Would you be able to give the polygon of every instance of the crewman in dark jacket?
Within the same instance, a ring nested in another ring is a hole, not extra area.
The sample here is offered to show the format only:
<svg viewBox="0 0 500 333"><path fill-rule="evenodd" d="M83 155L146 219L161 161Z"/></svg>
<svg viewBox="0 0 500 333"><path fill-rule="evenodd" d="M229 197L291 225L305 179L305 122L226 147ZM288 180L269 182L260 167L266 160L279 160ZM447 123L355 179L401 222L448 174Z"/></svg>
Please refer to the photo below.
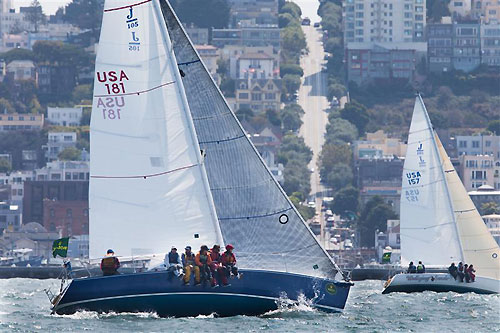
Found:
<svg viewBox="0 0 500 333"><path fill-rule="evenodd" d="M412 261L409 264L407 271L407 273L416 273L417 271L415 266Z"/></svg>
<svg viewBox="0 0 500 333"><path fill-rule="evenodd" d="M449 274L456 280L458 275L457 270L457 266L456 268L455 263L453 263L449 266L448 270Z"/></svg>
<svg viewBox="0 0 500 333"><path fill-rule="evenodd" d="M120 263L117 257L116 258L114 252L112 249L108 249L106 256L102 259L101 264L100 266L104 276L116 275L119 274L118 269L120 267Z"/></svg>

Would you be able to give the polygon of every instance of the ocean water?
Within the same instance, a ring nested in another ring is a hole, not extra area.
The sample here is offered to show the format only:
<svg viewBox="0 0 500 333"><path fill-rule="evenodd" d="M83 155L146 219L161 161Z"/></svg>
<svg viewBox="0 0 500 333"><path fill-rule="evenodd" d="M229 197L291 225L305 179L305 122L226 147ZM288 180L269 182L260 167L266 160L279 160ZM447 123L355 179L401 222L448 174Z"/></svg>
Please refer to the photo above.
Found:
<svg viewBox="0 0 500 333"><path fill-rule="evenodd" d="M486 295L426 292L422 293L381 295L383 281L358 281L351 290L347 305L343 313L329 314L312 309L305 301L297 305L285 308L257 317L242 316L226 318L218 318L211 316L203 316L192 318L160 318L154 313L99 314L92 312L80 312L73 315L50 315L49 302L43 290L49 287L56 291L59 284L58 280L10 279L0 281L0 332L148 332L353 332L500 332L500 295Z"/></svg>

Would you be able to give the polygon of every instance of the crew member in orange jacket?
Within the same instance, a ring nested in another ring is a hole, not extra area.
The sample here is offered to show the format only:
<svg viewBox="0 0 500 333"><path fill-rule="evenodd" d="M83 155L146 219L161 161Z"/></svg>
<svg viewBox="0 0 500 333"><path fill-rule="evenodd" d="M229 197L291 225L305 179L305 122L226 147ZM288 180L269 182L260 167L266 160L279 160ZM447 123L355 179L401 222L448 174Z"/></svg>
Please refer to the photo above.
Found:
<svg viewBox="0 0 500 333"><path fill-rule="evenodd" d="M197 267L199 267L200 271L201 279L204 283L207 281L213 280L211 276L211 271L210 266L212 262L211 258L208 252L209 248L205 245L202 245L199 252L196 254L195 259L195 263ZM212 281L212 284L215 285L214 281Z"/></svg>
<svg viewBox="0 0 500 333"><path fill-rule="evenodd" d="M102 259L101 264L100 266L104 276L116 275L119 274L118 269L120 267L120 263L117 257L115 257L114 252L112 249L108 249L107 253L105 258Z"/></svg>

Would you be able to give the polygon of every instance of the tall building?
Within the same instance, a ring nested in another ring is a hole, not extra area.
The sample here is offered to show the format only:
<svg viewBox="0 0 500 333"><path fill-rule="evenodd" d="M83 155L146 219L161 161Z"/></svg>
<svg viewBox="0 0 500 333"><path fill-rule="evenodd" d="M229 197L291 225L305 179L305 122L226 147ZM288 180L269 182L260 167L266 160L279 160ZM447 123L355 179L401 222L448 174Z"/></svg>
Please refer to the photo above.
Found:
<svg viewBox="0 0 500 333"><path fill-rule="evenodd" d="M481 24L480 28L481 42L481 63L490 66L500 66L500 25L499 21L491 21L487 24Z"/></svg>
<svg viewBox="0 0 500 333"><path fill-rule="evenodd" d="M346 46L350 42L413 42L424 41L424 31L426 23L426 0L344 0L343 5L344 38Z"/></svg>
<svg viewBox="0 0 500 333"><path fill-rule="evenodd" d="M5 13L9 12L12 7L12 1L10 0L0 0L0 13Z"/></svg>
<svg viewBox="0 0 500 333"><path fill-rule="evenodd" d="M500 0L472 0L471 9L471 16L474 18L480 18L482 22L488 23L492 20L500 21Z"/></svg>

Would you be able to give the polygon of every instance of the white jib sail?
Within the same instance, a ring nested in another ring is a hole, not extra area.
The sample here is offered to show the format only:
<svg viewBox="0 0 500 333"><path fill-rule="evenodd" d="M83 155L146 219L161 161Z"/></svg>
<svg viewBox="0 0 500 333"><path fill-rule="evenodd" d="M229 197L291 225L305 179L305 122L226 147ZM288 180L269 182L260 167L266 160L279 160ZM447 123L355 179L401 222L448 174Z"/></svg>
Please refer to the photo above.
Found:
<svg viewBox="0 0 500 333"><path fill-rule="evenodd" d="M167 252L173 244L179 248L189 244L195 249L202 244L210 245L222 240L198 145L177 66L164 23L159 14L159 5L156 0L129 2L121 0L106 0L97 60L91 127L91 173L89 203L90 207L90 257L98 257L104 255L107 248L112 248L117 255L130 255Z"/></svg>
<svg viewBox="0 0 500 333"><path fill-rule="evenodd" d="M401 214L400 219L401 235L401 256L402 264L406 265L411 261L415 262L421 260L427 265L448 265L453 261L457 262L463 259L453 212L440 157L434 138L433 130L426 110L420 97L417 97L415 105L408 138L408 146L403 173L401 196Z"/></svg>
<svg viewBox="0 0 500 333"><path fill-rule="evenodd" d="M442 160L450 195L452 201L461 244L463 250L465 263L469 264L473 264L478 276L489 277L498 280L500 279L500 248L489 231L463 185L437 135L436 140Z"/></svg>

